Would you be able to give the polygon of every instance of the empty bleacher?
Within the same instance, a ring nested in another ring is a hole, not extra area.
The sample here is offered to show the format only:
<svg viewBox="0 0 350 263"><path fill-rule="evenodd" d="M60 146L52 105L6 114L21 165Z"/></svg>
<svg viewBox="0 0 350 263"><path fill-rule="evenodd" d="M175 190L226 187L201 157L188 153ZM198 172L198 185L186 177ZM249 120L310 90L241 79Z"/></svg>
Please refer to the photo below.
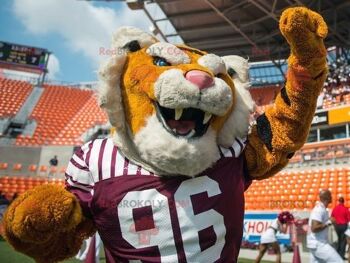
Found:
<svg viewBox="0 0 350 263"><path fill-rule="evenodd" d="M11 200L15 193L16 194L20 194L37 186L45 184L54 184L59 185L63 187L64 185L64 180L62 179L49 179L41 177L35 177L15 176L4 176L0 177L0 189L2 192L7 198L7 199Z"/></svg>
<svg viewBox="0 0 350 263"><path fill-rule="evenodd" d="M13 80L4 78L0 78L0 118L7 118L15 116L31 92L33 88L31 84L25 81Z"/></svg>
<svg viewBox="0 0 350 263"><path fill-rule="evenodd" d="M291 168L319 166L324 166L338 164L344 164L349 163L350 151L350 139L341 139L337 140L305 144L303 148L295 153L293 157L291 158L289 167Z"/></svg>
<svg viewBox="0 0 350 263"><path fill-rule="evenodd" d="M16 140L16 145L21 146L46 145L76 145L81 144L80 136L88 129L100 124L107 122L107 118L104 112L98 107L93 90L86 90L64 86L52 85L43 85L44 92L29 118L31 120L36 121L37 125L33 136L23 135L18 136Z"/></svg>
<svg viewBox="0 0 350 263"><path fill-rule="evenodd" d="M343 168L320 169L297 171L284 171L273 177L262 181L254 181L250 188L246 191L245 196L246 201L245 206L246 210L278 210L303 210L308 211L313 207L318 199L318 194L321 189L328 189L332 192L333 198L333 202L330 206L331 208L335 206L338 196L343 196L346 201L346 205L350 207L350 186L347 182L350 180L350 169L342 167Z"/></svg>
<svg viewBox="0 0 350 263"><path fill-rule="evenodd" d="M85 142L80 138L83 132L97 125L102 125L106 123L107 119L106 114L99 107L95 96L91 95L87 102L84 105L75 115L64 127L56 137L52 140L51 145L80 145Z"/></svg>

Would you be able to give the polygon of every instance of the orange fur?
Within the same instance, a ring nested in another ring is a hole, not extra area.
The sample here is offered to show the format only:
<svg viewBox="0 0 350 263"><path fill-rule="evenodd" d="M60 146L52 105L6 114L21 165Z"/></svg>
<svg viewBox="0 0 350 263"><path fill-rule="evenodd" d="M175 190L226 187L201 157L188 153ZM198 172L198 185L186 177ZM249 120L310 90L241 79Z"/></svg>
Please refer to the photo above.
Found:
<svg viewBox="0 0 350 263"><path fill-rule="evenodd" d="M81 246L84 239L93 234L95 230L91 221L83 217L80 206L75 196L61 187L52 185L43 185L35 188L18 197L9 207L4 216L4 226L5 238L15 249L32 257L38 262L56 262L75 255Z"/></svg>
<svg viewBox="0 0 350 263"><path fill-rule="evenodd" d="M254 178L262 179L271 176L283 168L288 162L288 157L303 146L307 138L316 107L317 98L322 88L327 74L326 57L326 50L323 43L323 39L326 35L327 31L327 27L320 15L304 7L287 9L282 15L280 21L280 28L291 47L291 54L288 60L289 69L287 75L286 92L290 101L288 106L280 94L276 97L275 104L267 109L265 114L270 124L272 133L272 151L268 150L258 137L256 127L253 128L252 132L249 136L248 145L245 152L249 174Z"/></svg>
<svg viewBox="0 0 350 263"><path fill-rule="evenodd" d="M213 76L213 73L206 68L198 64L197 61L202 55L198 54L199 53L205 54L206 53L184 46L179 46L190 58L192 63L173 66L161 67L155 66L153 63L153 58L146 53L146 47L136 52L129 53L127 63L125 66L125 71L122 77L122 92L124 107L126 114L126 120L130 127L133 134L136 134L141 128L145 126L145 122L147 118L155 113L155 108L153 103L156 99L154 93L154 84L158 77L165 71L174 68L182 70L184 73L195 69L204 71ZM211 123L212 127L217 131L221 129L234 107L232 106L230 110L223 117L216 116ZM234 85L230 77L226 74L221 74L220 77L225 80L231 88L234 95ZM193 49L196 53L192 52Z"/></svg>

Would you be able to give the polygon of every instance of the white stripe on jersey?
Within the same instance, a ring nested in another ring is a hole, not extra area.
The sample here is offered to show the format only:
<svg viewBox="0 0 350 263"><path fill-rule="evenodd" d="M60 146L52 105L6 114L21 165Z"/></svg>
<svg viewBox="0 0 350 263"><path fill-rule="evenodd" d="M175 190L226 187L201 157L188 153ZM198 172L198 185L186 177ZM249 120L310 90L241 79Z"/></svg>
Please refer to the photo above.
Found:
<svg viewBox="0 0 350 263"><path fill-rule="evenodd" d="M141 167L141 169L140 174L143 175L150 175L150 172Z"/></svg>
<svg viewBox="0 0 350 263"><path fill-rule="evenodd" d="M75 154L73 154L72 159L81 166L84 167L86 167L86 163Z"/></svg>
<svg viewBox="0 0 350 263"><path fill-rule="evenodd" d="M138 166L134 164L129 162L128 165L128 174L132 175L136 175L138 168Z"/></svg>
<svg viewBox="0 0 350 263"><path fill-rule="evenodd" d="M219 146L220 150L224 156L225 157L233 157L232 151L232 149L234 153L234 157L238 158L243 151L245 147L247 142L246 143L246 138L236 138L236 139L233 144L230 148L226 148Z"/></svg>
<svg viewBox="0 0 350 263"><path fill-rule="evenodd" d="M91 175L88 171L83 170L77 167L71 162L69 162L66 172L68 176L70 176L73 180L82 184L91 185L91 186L94 184L92 180Z"/></svg>
<svg viewBox="0 0 350 263"><path fill-rule="evenodd" d="M220 147L220 149L222 153L224 156L225 157L233 157L231 150L228 148L226 148Z"/></svg>
<svg viewBox="0 0 350 263"><path fill-rule="evenodd" d="M88 143L84 144L81 148L81 149L83 152L83 159L86 163L87 152L88 154L90 144L94 143L92 142L94 141L89 141Z"/></svg>
<svg viewBox="0 0 350 263"><path fill-rule="evenodd" d="M111 165L112 153L114 146L113 142L112 141L107 139L106 144L104 150L102 164L102 180L107 179L111 177Z"/></svg>
<svg viewBox="0 0 350 263"><path fill-rule="evenodd" d="M94 188L89 188L80 184L77 182L73 182L71 178L67 178L66 182L71 186L82 189L82 190L92 193L93 189Z"/></svg>
<svg viewBox="0 0 350 263"><path fill-rule="evenodd" d="M232 146L233 149L235 154L235 157L238 157L240 155L242 148L242 147L236 140L235 142Z"/></svg>
<svg viewBox="0 0 350 263"><path fill-rule="evenodd" d="M87 143L81 147L83 154L84 161L74 153L68 166L67 171L67 175L71 177L72 181L77 184L81 183L93 186L95 182L99 182L99 156L102 154L101 171L101 179L104 180L111 178L111 170L113 166L112 161L113 150L115 146L112 139L106 139L105 145L102 153L102 145L104 139L98 139ZM128 161L119 149L117 149L114 166L115 171L114 176L123 176L125 172L128 175L151 175L152 173L143 168ZM85 159L89 156L89 160Z"/></svg>
<svg viewBox="0 0 350 263"><path fill-rule="evenodd" d="M115 173L116 178L117 176L121 176L123 175L124 167L125 157L121 154L121 150L120 152L118 148L116 159L115 168L115 170L116 168Z"/></svg>
<svg viewBox="0 0 350 263"><path fill-rule="evenodd" d="M99 171L98 166L99 156L101 145L103 140L101 139L97 139L93 141L93 144L91 150L89 161L89 169L93 177L94 182L98 182L99 180L99 175L98 171Z"/></svg>

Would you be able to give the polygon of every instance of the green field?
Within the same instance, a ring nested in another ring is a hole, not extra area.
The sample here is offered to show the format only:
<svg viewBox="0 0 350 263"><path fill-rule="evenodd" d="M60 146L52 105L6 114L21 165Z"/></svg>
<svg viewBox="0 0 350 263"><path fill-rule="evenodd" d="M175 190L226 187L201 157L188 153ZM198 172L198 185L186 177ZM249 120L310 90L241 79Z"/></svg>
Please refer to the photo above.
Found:
<svg viewBox="0 0 350 263"><path fill-rule="evenodd" d="M0 238L0 262L3 263L34 263L34 261L28 257L13 250L4 240ZM239 263L251 263L255 262L253 260L243 259L239 259ZM63 262L68 263L78 263L82 261L80 261L75 259L71 259ZM105 259L103 253L101 253L100 263L105 263ZM271 261L262 261L262 263L271 263Z"/></svg>

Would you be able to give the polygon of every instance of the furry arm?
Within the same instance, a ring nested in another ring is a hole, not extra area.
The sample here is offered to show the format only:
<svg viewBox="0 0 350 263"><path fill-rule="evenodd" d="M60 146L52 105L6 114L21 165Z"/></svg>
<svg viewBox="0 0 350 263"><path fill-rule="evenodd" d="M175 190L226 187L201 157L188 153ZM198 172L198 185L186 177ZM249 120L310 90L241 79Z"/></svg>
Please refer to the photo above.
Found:
<svg viewBox="0 0 350 263"><path fill-rule="evenodd" d="M318 14L304 7L298 7L285 10L282 14L279 24L280 29L290 46L291 52L288 62L287 82L276 98L274 105L268 108L264 114L258 117L257 124L252 127L251 133L248 137L248 144L246 148L245 155L249 174L254 179L262 179L273 175L282 169L297 150L301 148L305 142L307 138L316 107L317 98L322 89L327 74L326 51L323 41L327 34L327 26L322 17Z"/></svg>
<svg viewBox="0 0 350 263"><path fill-rule="evenodd" d="M73 256L77 253L82 244L83 240L95 232L92 221L83 217L81 208L75 196L61 187L52 185L43 185L35 188L18 197L9 207L4 216L4 221L5 239L17 250L33 258L36 262L43 263L57 262Z"/></svg>

